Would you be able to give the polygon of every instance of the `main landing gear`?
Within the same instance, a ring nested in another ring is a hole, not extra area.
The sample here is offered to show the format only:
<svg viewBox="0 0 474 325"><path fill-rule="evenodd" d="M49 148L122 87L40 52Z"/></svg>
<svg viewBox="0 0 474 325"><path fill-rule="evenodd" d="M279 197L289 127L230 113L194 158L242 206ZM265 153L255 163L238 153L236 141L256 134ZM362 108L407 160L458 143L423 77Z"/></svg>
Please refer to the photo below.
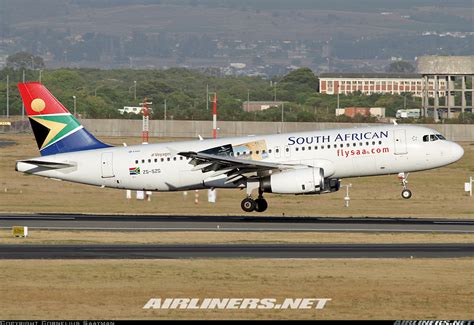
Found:
<svg viewBox="0 0 474 325"><path fill-rule="evenodd" d="M254 211L259 212L263 212L268 208L268 204L266 200L265 200L263 196L263 192L259 187L259 183L248 183L247 186L247 197L242 200L241 204L241 208L246 212L250 212ZM258 198L254 200L251 196L252 190L257 188L258 185L258 189L259 193Z"/></svg>
<svg viewBox="0 0 474 325"><path fill-rule="evenodd" d="M250 197L244 198L241 203L241 205L242 209L246 212L250 212L254 211L259 212L263 212L268 208L268 204L266 200L262 197L264 196L260 196L255 200Z"/></svg>
<svg viewBox="0 0 474 325"><path fill-rule="evenodd" d="M407 172L406 176L404 172L398 174L398 178L399 178L403 187L403 189L401 193L402 198L406 199L410 199L412 196L412 192L407 188L408 180L407 180L409 175Z"/></svg>

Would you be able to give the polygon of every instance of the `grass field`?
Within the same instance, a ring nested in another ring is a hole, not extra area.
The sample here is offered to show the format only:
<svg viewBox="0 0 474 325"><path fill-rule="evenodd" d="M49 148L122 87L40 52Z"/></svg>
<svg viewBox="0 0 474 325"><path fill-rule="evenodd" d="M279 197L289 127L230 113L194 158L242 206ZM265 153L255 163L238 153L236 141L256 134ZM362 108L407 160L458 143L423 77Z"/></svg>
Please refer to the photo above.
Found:
<svg viewBox="0 0 474 325"><path fill-rule="evenodd" d="M69 231L29 230L28 238L17 238L13 237L10 229L0 229L0 244L181 244L213 244L217 243L236 244L257 243L261 244L276 243L359 243L363 244L388 243L474 243L474 238L473 234L449 234L427 233L357 233L351 232L345 233L303 232L222 232L218 231L180 232L166 232L144 231L132 232L108 231Z"/></svg>
<svg viewBox="0 0 474 325"><path fill-rule="evenodd" d="M253 260L243 259L239 260L107 260L93 261L75 260L3 261L0 276L0 319L188 319L192 318L207 319L383 319L473 319L472 297L474 285L473 268L473 259L388 259L366 260ZM207 311L179 310L144 310L143 306L151 298L181 298L239 298L243 297L262 298L332 298L324 310L211 310Z"/></svg>
<svg viewBox="0 0 474 325"><path fill-rule="evenodd" d="M217 204L207 203L207 191L200 191L200 204L194 205L194 192L189 192L186 198L181 192L171 193L153 193L151 202L125 200L125 190L103 189L95 187L51 180L33 176L24 175L14 171L15 160L38 156L38 151L32 135L18 134L19 135L1 134L0 140L16 141L15 145L0 148L0 212L29 212L33 213L48 212L72 213L153 214L185 214L189 215L212 214L232 215L241 214L240 201L246 194L241 190L218 190ZM324 195L305 196L279 195L270 194L266 196L270 207L264 214L268 215L369 216L397 216L471 218L474 216L474 199L467 196L463 190L463 184L470 176L474 176L474 143L462 143L466 153L459 162L443 168L411 174L409 187L414 192L411 200L405 200L400 197L401 187L396 175L347 179L343 180L343 184L353 183L350 193L352 206L344 208L345 191ZM139 138L105 138L105 142L120 145L124 142L130 144L139 143Z"/></svg>

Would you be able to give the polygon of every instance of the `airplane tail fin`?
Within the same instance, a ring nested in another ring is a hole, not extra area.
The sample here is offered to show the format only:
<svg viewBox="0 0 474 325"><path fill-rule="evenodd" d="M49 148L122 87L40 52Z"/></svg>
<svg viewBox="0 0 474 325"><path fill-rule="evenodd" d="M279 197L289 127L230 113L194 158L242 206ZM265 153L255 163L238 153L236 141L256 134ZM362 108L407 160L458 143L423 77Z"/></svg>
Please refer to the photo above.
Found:
<svg viewBox="0 0 474 325"><path fill-rule="evenodd" d="M110 146L99 141L83 127L75 117L47 90L45 86L38 82L28 82L26 83L19 83L18 87L33 131L41 154L43 156L69 152L80 151L94 149L105 148Z"/></svg>

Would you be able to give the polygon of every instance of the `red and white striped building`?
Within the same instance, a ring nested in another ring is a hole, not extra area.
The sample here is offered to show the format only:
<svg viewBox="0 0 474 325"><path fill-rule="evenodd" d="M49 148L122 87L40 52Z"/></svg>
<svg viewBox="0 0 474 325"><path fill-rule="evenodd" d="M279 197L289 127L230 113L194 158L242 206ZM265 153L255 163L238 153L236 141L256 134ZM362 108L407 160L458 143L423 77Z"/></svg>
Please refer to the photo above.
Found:
<svg viewBox="0 0 474 325"><path fill-rule="evenodd" d="M400 94L408 92L412 93L415 97L422 97L423 93L423 79L421 74L404 74L382 73L324 73L319 76L319 89L320 93L332 95L337 94L348 94L359 91L366 95L378 93L387 94ZM445 80L439 80L439 95L443 96L446 86ZM434 81L430 80L428 85L430 97L434 97Z"/></svg>

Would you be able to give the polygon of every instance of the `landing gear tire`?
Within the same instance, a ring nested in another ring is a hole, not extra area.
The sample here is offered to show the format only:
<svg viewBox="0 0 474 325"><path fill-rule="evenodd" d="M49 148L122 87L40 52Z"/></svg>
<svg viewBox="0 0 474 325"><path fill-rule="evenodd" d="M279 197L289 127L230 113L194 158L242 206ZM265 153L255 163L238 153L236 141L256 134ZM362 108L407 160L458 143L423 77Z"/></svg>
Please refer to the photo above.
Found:
<svg viewBox="0 0 474 325"><path fill-rule="evenodd" d="M263 212L268 208L268 204L266 200L262 198L259 198L255 200L256 208L255 206L255 211L259 212Z"/></svg>
<svg viewBox="0 0 474 325"><path fill-rule="evenodd" d="M412 196L412 192L408 189L404 189L401 194L402 198L406 199L410 199Z"/></svg>
<svg viewBox="0 0 474 325"><path fill-rule="evenodd" d="M241 203L241 208L246 212L251 212L255 210L256 208L256 202L252 198L248 197L244 199L243 199Z"/></svg>

